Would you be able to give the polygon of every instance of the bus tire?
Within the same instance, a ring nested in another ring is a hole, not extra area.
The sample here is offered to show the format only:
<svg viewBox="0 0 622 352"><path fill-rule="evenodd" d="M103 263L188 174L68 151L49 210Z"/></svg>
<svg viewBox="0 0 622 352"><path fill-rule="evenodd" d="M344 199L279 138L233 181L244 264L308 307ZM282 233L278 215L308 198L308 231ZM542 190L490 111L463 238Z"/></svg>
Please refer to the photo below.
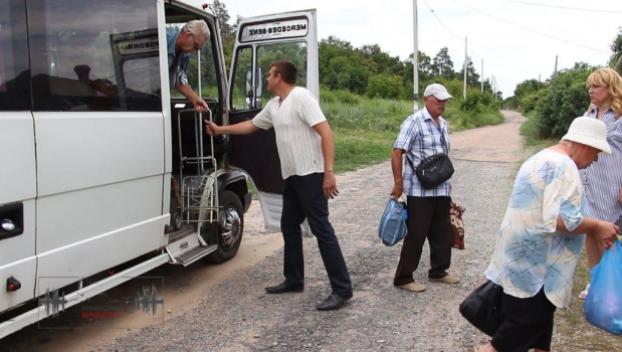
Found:
<svg viewBox="0 0 622 352"><path fill-rule="evenodd" d="M212 253L207 257L207 261L213 263L222 263L234 257L237 253L242 239L244 223L244 215L242 203L236 193L228 190L224 190L219 199L221 206L219 225L215 237L215 242L218 246L217 250Z"/></svg>

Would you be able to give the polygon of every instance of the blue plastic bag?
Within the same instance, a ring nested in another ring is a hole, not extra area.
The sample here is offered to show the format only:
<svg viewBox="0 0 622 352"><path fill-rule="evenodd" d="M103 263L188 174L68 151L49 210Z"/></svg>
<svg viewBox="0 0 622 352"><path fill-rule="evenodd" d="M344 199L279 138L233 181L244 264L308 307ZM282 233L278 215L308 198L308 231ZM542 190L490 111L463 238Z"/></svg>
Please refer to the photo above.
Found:
<svg viewBox="0 0 622 352"><path fill-rule="evenodd" d="M379 236L383 243L388 246L393 246L405 237L407 232L406 220L407 216L406 203L390 198L386 206L383 214L380 220L379 229Z"/></svg>
<svg viewBox="0 0 622 352"><path fill-rule="evenodd" d="M606 250L599 264L592 269L592 277L589 291L584 303L584 310L586 318L590 323L611 333L618 335L622 334L622 247L618 240L611 248Z"/></svg>

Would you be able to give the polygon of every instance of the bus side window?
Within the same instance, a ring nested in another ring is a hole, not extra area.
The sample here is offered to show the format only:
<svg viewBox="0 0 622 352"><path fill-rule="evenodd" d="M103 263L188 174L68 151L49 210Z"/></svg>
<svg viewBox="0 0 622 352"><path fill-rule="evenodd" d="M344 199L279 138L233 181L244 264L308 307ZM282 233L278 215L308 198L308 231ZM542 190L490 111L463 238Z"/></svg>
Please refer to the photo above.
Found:
<svg viewBox="0 0 622 352"><path fill-rule="evenodd" d="M102 2L75 0L43 0L29 2L29 34L31 51L34 111L161 111L161 86L159 66L157 27L157 3L151 0L109 0Z"/></svg>
<svg viewBox="0 0 622 352"><path fill-rule="evenodd" d="M240 47L237 52L237 58L232 79L231 98L231 104L232 110L237 111L249 110L253 108L252 99L253 95L252 78L252 47Z"/></svg>
<svg viewBox="0 0 622 352"><path fill-rule="evenodd" d="M259 72L268 72L271 64L276 61L286 58L294 63L298 69L296 85L306 87L307 67L307 46L305 42L293 42L269 44L261 45L257 47L257 55L256 64ZM263 89L260 89L257 99L265 104L272 97L272 93L267 90L267 81L264 79L257 82Z"/></svg>
<svg viewBox="0 0 622 352"><path fill-rule="evenodd" d="M27 39L25 5L25 0L9 0L0 2L0 111L19 111L30 110L30 97L28 43Z"/></svg>

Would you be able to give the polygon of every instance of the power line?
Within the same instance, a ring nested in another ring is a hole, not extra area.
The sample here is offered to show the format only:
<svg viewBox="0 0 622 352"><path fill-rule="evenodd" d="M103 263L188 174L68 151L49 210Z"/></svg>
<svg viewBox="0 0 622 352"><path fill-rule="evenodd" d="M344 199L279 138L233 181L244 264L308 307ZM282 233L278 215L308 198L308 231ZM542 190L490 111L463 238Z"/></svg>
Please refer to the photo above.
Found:
<svg viewBox="0 0 622 352"><path fill-rule="evenodd" d="M536 6L552 8L567 10L572 10L586 12L593 12L609 14L622 14L622 11L618 10L588 8L576 7L557 5L547 4L535 2L518 0L504 0L509 2L529 5Z"/></svg>
<svg viewBox="0 0 622 352"><path fill-rule="evenodd" d="M436 12L429 4L426 0L422 0L424 4L432 14L439 24L451 35L458 40L462 41L463 38L458 35L447 26L440 18ZM472 58L475 58L479 56L476 51L478 51L473 49L473 45L471 43L471 55L467 55L466 59L468 60L463 64L463 68L466 72L466 67L469 62L473 62ZM483 84L485 77L483 76L483 72L479 72L480 77L479 78ZM482 59L483 61L483 56Z"/></svg>
<svg viewBox="0 0 622 352"><path fill-rule="evenodd" d="M461 40L463 39L459 36L443 23L440 18L427 2L428 1L424 0L423 1L425 5L429 10L437 21L446 31L457 39Z"/></svg>
<svg viewBox="0 0 622 352"><path fill-rule="evenodd" d="M440 25L451 35L456 39L462 41L464 37L459 36L446 25L444 23L437 14L435 10L430 6L426 0L423 0L423 1L425 5L430 11ZM473 49L471 49L471 54L469 57L470 60L475 54Z"/></svg>
<svg viewBox="0 0 622 352"><path fill-rule="evenodd" d="M477 12L501 22L514 25L524 30L558 41L571 45L585 49L601 53L610 54L603 50L595 48L581 44L569 41L569 40L536 30L516 22L493 15L489 13L465 4L455 0L449 0L459 5L467 8L475 12Z"/></svg>

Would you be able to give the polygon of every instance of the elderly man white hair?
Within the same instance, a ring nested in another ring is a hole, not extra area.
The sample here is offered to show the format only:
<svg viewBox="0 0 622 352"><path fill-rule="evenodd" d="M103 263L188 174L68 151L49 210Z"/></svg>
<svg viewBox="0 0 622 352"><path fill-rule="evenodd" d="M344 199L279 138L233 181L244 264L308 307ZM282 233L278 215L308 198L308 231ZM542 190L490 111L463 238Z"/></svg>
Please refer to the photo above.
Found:
<svg viewBox="0 0 622 352"><path fill-rule="evenodd" d="M208 27L204 20L191 20L182 27L182 31L191 33L196 41L196 43L199 47L203 47L210 37L210 32Z"/></svg>
<svg viewBox="0 0 622 352"><path fill-rule="evenodd" d="M188 70L190 63L190 53L200 50L209 40L210 36L210 32L206 22L202 20L192 20L187 23L180 29L174 26L169 26L166 28L167 36L167 47L169 70L169 79L170 87L176 89L190 101L197 112L204 112L209 109L208 104L202 99L200 95L194 92L188 81Z"/></svg>

